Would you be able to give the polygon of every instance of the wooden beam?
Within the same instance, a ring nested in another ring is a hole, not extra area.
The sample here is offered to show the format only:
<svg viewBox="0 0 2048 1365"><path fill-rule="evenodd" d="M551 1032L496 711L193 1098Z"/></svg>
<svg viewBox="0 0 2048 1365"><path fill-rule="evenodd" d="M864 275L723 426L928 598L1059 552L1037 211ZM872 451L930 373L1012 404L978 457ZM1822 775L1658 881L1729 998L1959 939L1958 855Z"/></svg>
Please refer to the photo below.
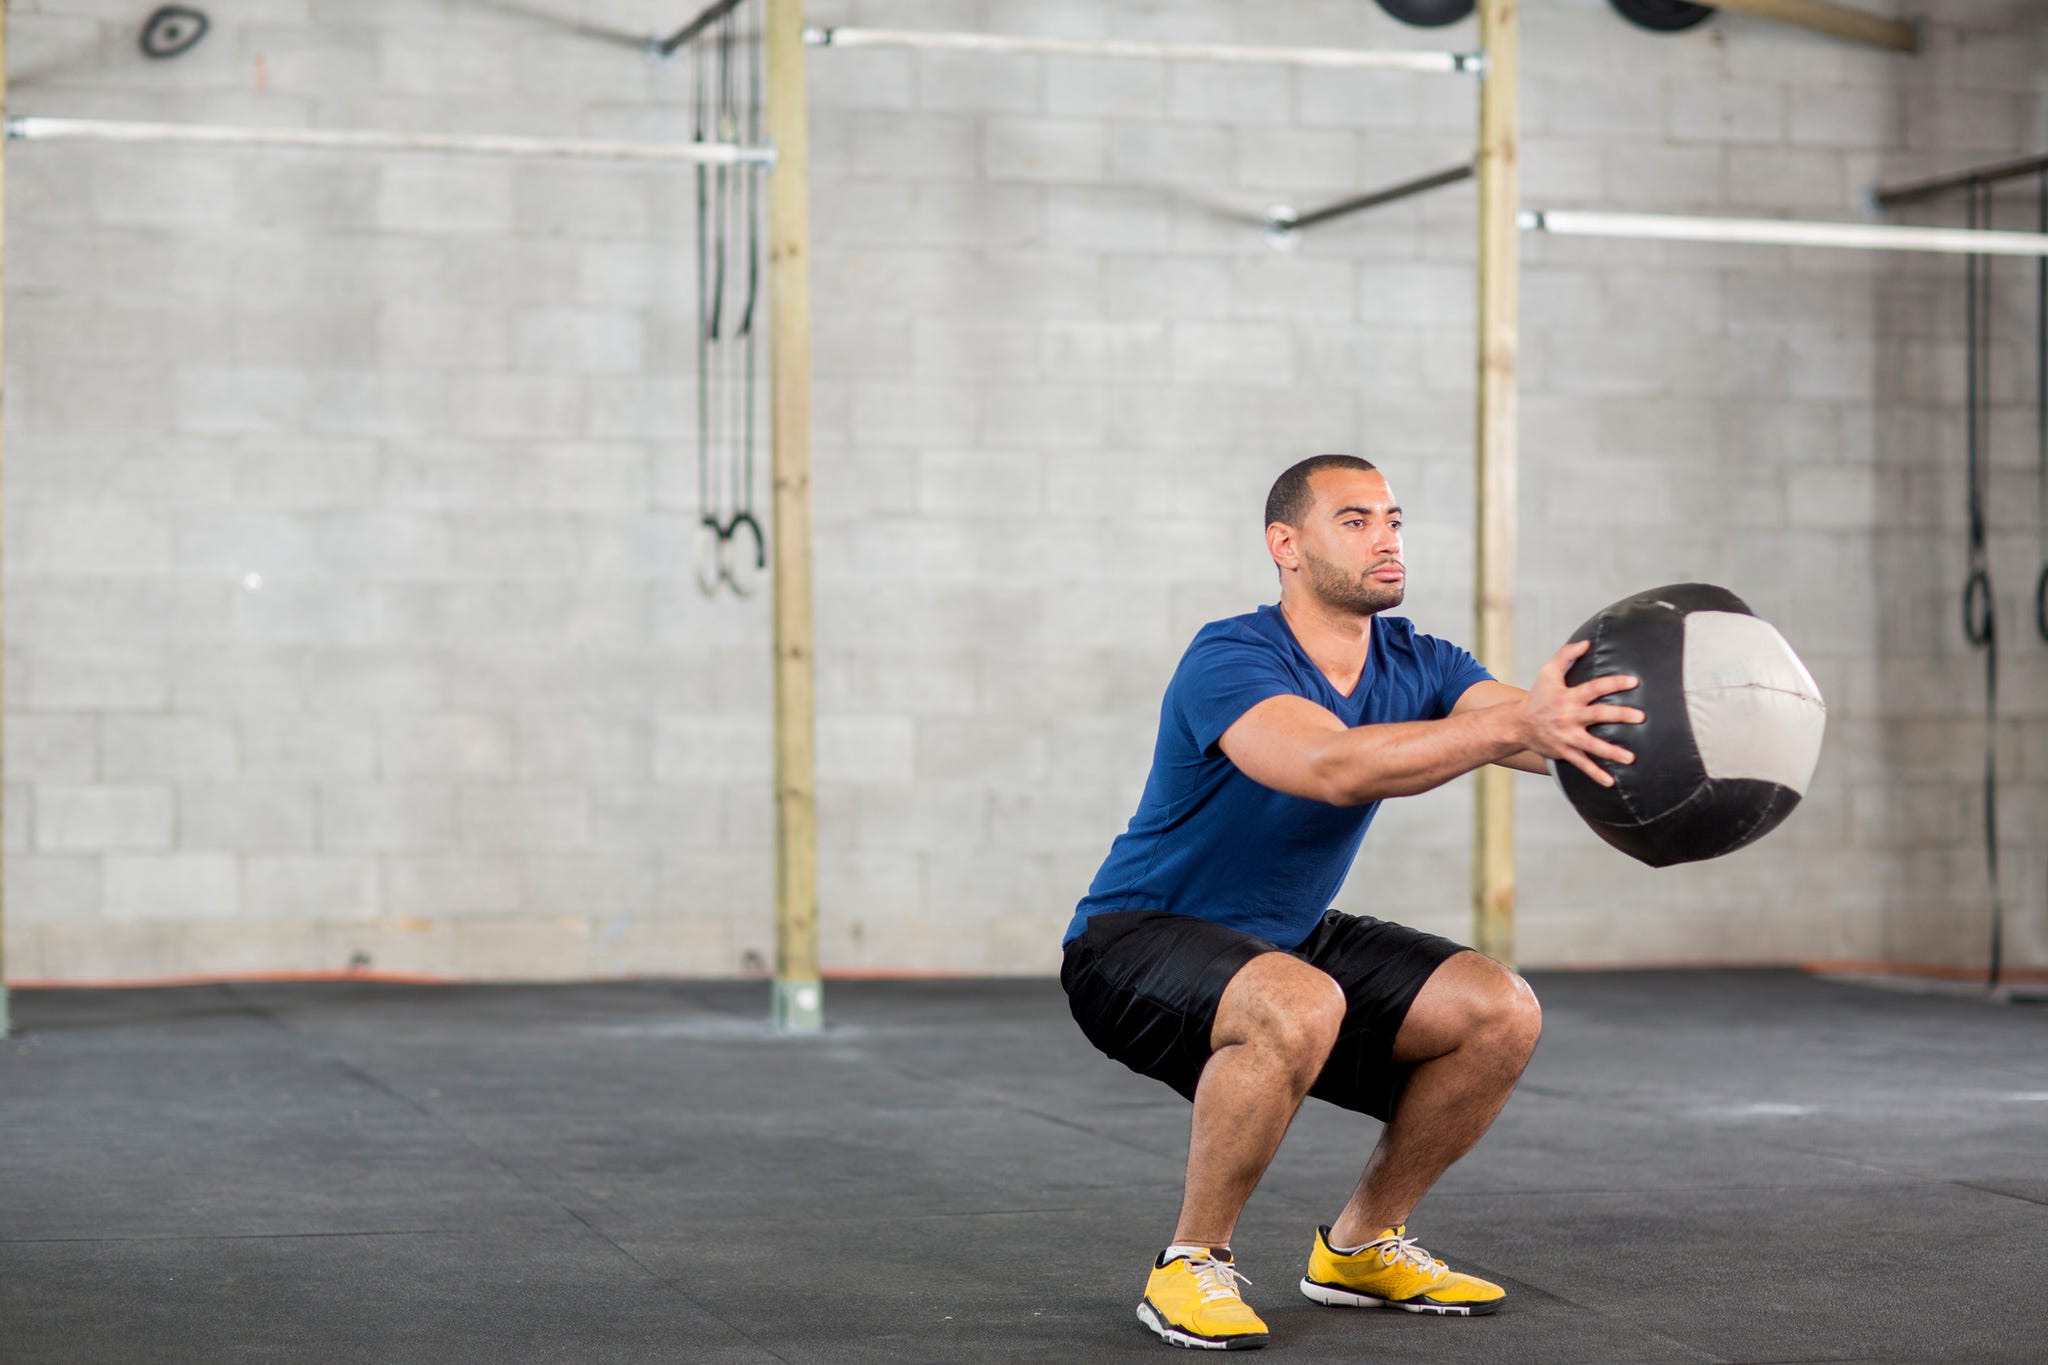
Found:
<svg viewBox="0 0 2048 1365"><path fill-rule="evenodd" d="M773 524L772 534L776 844L776 965L772 1009L776 1025L791 1032L816 1032L822 1028L822 1000L818 954L814 638L812 579L811 461L812 457L810 239L808 181L808 121L803 0L766 0L767 132L778 158L769 179L768 212L771 349Z"/></svg>
<svg viewBox="0 0 2048 1365"><path fill-rule="evenodd" d="M1519 240L1519 0L1480 0L1480 36L1487 64L1481 87L1477 171L1479 205L1475 553L1475 640L1478 659L1503 681L1515 681L1515 583L1517 544L1517 401ZM1476 773L1473 855L1473 946L1504 963L1513 964L1515 895L1512 771L1489 764Z"/></svg>
<svg viewBox="0 0 2048 1365"><path fill-rule="evenodd" d="M1715 8L1792 25L1848 41L1904 53L1919 52L1918 28L1911 22L1887 18L1825 0L1701 0Z"/></svg>

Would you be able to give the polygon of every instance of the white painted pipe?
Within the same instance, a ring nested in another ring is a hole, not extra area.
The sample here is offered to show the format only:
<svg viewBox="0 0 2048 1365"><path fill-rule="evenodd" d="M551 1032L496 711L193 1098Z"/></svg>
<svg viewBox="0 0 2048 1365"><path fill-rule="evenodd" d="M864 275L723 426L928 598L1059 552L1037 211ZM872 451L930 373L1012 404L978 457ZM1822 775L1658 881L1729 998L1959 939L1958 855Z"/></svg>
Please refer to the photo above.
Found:
<svg viewBox="0 0 2048 1365"><path fill-rule="evenodd" d="M2018 232L1827 222L1556 210L1524 211L1518 216L1522 229L1561 235L1891 251L2048 257L2048 234Z"/></svg>
<svg viewBox="0 0 2048 1365"><path fill-rule="evenodd" d="M20 116L6 119L6 137L18 140L75 140L120 143L156 143L313 148L596 160L773 165L774 149L679 141L675 143L558 139L508 135L421 133L288 127L250 127Z"/></svg>
<svg viewBox="0 0 2048 1365"><path fill-rule="evenodd" d="M1439 73L1477 71L1483 69L1483 54L1428 51L1245 46L1209 43L1167 43L1109 39L1087 40L950 32L828 27L805 30L806 44L823 48L891 47L977 53L1163 59L1245 64L1274 64L1339 69L1387 69Z"/></svg>

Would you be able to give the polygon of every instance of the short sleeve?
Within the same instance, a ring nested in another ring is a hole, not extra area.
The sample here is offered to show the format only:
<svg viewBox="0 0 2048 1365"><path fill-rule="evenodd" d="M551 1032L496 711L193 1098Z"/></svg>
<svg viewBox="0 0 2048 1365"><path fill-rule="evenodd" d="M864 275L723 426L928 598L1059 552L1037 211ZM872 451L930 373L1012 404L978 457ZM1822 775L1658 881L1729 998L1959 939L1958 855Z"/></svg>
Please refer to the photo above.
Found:
<svg viewBox="0 0 2048 1365"><path fill-rule="evenodd" d="M1476 683L1493 680L1493 675L1466 650L1450 642L1431 636L1419 635L1416 640L1426 658L1430 658L1439 681L1435 718L1440 719L1449 715L1463 694Z"/></svg>
<svg viewBox="0 0 2048 1365"><path fill-rule="evenodd" d="M1257 704L1273 696L1299 694L1297 685L1272 643L1243 635L1221 633L1198 636L1181 660L1171 685L1173 709L1188 729L1198 749L1206 754L1230 726Z"/></svg>

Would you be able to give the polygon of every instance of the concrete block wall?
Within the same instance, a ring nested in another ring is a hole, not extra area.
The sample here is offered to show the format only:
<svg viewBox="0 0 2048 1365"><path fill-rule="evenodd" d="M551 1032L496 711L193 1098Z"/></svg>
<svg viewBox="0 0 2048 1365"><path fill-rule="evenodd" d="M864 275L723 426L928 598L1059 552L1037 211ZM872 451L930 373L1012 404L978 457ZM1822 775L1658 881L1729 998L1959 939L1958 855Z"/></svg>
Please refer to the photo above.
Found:
<svg viewBox="0 0 2048 1365"><path fill-rule="evenodd" d="M688 172L610 166L18 144L10 153L7 539L8 954L16 978L83 979L346 967L477 977L758 973L773 945L766 606L696 592L693 187ZM1470 633L1472 196L1464 187L1319 229L1277 253L1254 224L1272 203L1311 204L1468 157L1476 94L1464 79L849 50L812 57L821 896L828 969L1049 972L1061 924L1137 797L1163 684L1195 628L1273 596L1257 520L1272 475L1301 454L1345 448L1382 462L1411 511L1411 616L1454 639ZM1832 701L1831 741L1809 804L1764 845L1722 863L1652 875L1606 851L1538 778L1521 793L1522 960L1534 963L1896 958L1972 962L1982 897L1964 804L1980 742L1977 659L1954 639L1961 495L1959 282L1946 262L1532 239L1524 296L1522 679L1591 610L1645 585L1698 576L1735 586L1798 644ZM1594 0L1548 0L1526 17L1526 197L1533 204L1853 217L1863 185L2030 151L2043 140L2041 34L2025 5L1942 0L1922 59L1883 57L1735 15L1675 38L1635 31ZM662 138L688 135L690 65L649 66L631 44L688 16L650 3L592 0L554 24L541 6L269 0L221 14L202 47L169 64L135 56L127 6L48 0L11 6L16 112ZM1405 30L1368 3L814 0L814 22L1241 41L1471 48L1476 29ZM1465 933L1469 794L1457 786L1385 808L1341 904ZM2008 648L2006 850L2015 951L2048 963L2039 836L2048 780L2041 658ZM2000 601L2016 624L2030 550L2028 314L2017 270L2006 272L1997 373Z"/></svg>

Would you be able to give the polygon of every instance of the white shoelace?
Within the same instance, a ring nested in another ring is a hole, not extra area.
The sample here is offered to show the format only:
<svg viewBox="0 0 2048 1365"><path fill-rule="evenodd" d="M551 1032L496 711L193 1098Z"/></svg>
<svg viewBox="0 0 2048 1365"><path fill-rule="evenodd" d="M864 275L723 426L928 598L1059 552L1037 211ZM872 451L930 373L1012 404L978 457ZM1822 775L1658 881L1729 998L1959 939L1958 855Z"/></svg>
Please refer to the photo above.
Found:
<svg viewBox="0 0 2048 1365"><path fill-rule="evenodd" d="M1387 1236L1367 1244L1361 1251L1377 1250L1383 1264L1392 1267L1404 1262L1418 1272L1434 1277L1446 1269L1445 1265L1416 1244L1417 1238L1411 1237Z"/></svg>
<svg viewBox="0 0 2048 1365"><path fill-rule="evenodd" d="M1207 1302L1239 1297L1234 1282L1241 1280L1247 1284L1251 1283L1248 1277L1237 1271L1233 1263L1222 1261L1213 1257L1186 1256L1186 1260L1200 1290L1202 1301Z"/></svg>

